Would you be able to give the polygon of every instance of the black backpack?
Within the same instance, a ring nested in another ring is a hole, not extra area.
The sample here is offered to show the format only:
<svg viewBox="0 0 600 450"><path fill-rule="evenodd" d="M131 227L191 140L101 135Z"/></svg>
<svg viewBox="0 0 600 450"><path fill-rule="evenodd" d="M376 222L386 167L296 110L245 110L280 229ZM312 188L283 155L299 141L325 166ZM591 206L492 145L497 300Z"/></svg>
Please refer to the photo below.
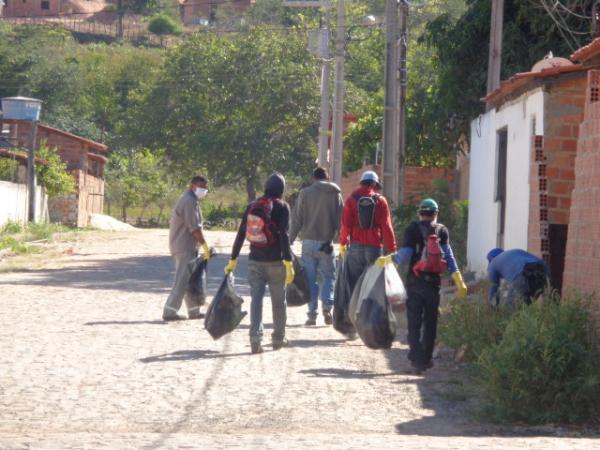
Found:
<svg viewBox="0 0 600 450"><path fill-rule="evenodd" d="M380 196L379 194L375 194L368 196L360 196L359 194L355 194L353 197L356 201L357 207L357 211L359 226L359 228L364 229L371 229L375 228L375 213L378 200Z"/></svg>

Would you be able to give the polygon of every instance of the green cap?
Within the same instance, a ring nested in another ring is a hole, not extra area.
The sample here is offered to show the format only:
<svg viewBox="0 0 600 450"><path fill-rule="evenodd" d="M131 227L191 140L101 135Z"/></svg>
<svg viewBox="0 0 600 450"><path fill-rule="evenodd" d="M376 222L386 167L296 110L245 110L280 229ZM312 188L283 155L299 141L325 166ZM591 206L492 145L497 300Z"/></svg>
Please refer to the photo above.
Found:
<svg viewBox="0 0 600 450"><path fill-rule="evenodd" d="M431 212L429 213L437 212L440 210L436 201L430 198L427 198L422 201L419 206L418 211L421 212Z"/></svg>

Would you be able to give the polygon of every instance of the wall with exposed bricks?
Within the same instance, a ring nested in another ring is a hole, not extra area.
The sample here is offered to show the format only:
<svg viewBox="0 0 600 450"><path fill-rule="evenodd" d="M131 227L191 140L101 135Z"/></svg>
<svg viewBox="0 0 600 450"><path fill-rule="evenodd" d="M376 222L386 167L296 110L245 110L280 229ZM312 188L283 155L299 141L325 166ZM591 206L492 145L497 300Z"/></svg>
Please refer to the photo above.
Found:
<svg viewBox="0 0 600 450"><path fill-rule="evenodd" d="M574 168L575 178L570 216L563 283L565 288L578 290L590 293L600 294L600 154L598 150L600 146L600 71L594 70L588 72L588 85L586 93L585 115L579 129L579 138ZM596 305L600 306L600 299L596 299Z"/></svg>

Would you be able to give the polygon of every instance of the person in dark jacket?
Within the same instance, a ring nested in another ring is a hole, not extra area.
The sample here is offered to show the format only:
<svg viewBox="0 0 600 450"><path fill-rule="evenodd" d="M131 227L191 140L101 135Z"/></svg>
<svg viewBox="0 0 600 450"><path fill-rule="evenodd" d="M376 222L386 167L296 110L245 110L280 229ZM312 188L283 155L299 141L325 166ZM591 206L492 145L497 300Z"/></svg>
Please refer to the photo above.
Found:
<svg viewBox="0 0 600 450"><path fill-rule="evenodd" d="M313 184L300 190L292 216L290 238L292 245L299 233L302 238L302 265L306 273L310 288L310 300L307 320L305 324L310 327L316 325L319 292L320 288L323 316L326 325L332 324L331 310L333 306L335 275L335 267L333 247L332 242L338 233L343 202L340 189L336 184L328 181L328 174L324 168L318 167L313 172ZM317 281L318 275L321 279L320 286Z"/></svg>
<svg viewBox="0 0 600 450"><path fill-rule="evenodd" d="M362 174L360 180L360 187L350 194L344 204L342 216L340 235L340 256L345 257L347 252L348 264L348 283L352 291L363 271L381 255L382 247L386 248L388 252L396 252L396 242L391 220L390 210L386 199L377 192L381 189L378 175L373 171L368 170Z"/></svg>
<svg viewBox="0 0 600 450"><path fill-rule="evenodd" d="M437 222L439 208L437 202L432 199L424 199L420 204L418 210L419 222L413 222L406 228L403 245L396 254L384 256L378 259L376 263L383 267L392 261L399 264L409 261L409 269L406 280L407 299L406 304L408 327L409 359L416 373L420 373L433 366L432 358L437 331L437 323L440 298L441 272L434 273L418 271L424 248L427 244L426 237L436 234L447 266L447 270L451 275L457 288L457 298L466 298L467 289L456 263L450 243L448 228Z"/></svg>
<svg viewBox="0 0 600 450"><path fill-rule="evenodd" d="M543 260L532 254L520 249L516 249L504 251L500 248L494 248L488 253L487 258L489 263L488 270L488 278L490 282L489 299L490 304L494 305L499 305L499 296L498 291L501 279L504 279L508 284L507 303L512 304L515 298L521 298L526 304L530 304L533 300L541 294L548 283L548 277L549 273L547 265Z"/></svg>
<svg viewBox="0 0 600 450"><path fill-rule="evenodd" d="M278 350L288 344L285 334L286 316L285 286L293 281L294 275L289 238L289 207L282 197L285 187L285 178L276 172L266 180L264 195L248 205L237 233L230 260L225 268L226 274L235 270L240 252L245 239L250 240L250 250L248 270L248 280L251 292L250 335L251 349L252 353L262 353L263 321L262 322L263 300L267 284L270 290L274 327L272 338L273 349Z"/></svg>

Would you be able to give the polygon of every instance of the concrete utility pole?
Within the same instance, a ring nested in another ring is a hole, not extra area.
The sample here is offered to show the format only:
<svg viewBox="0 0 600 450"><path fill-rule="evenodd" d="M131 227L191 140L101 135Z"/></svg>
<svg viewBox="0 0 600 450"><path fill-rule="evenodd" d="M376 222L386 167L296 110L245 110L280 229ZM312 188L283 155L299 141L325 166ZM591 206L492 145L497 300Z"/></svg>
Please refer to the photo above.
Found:
<svg viewBox="0 0 600 450"><path fill-rule="evenodd" d="M332 181L340 185L342 176L343 145L344 107L344 64L345 42L345 5L344 0L338 0L337 9L336 39L335 58L336 67L335 74L335 83L332 138L332 162L331 167Z"/></svg>
<svg viewBox="0 0 600 450"><path fill-rule="evenodd" d="M384 195L391 202L397 205L397 195L398 189L396 175L399 152L399 132L400 116L399 112L398 71L399 67L398 60L399 52L398 43L399 39L398 24L398 5L397 0L386 0L385 18L386 22L386 46L384 108L383 139L383 159L382 163L383 175L382 183Z"/></svg>
<svg viewBox="0 0 600 450"><path fill-rule="evenodd" d="M488 63L487 86L487 95L500 86L501 66L502 45L503 25L504 0L492 0L491 26L490 31L489 58ZM491 103L486 103L486 110L491 109Z"/></svg>
<svg viewBox="0 0 600 450"><path fill-rule="evenodd" d="M399 5L400 38L398 43L399 61L399 117L398 156L396 160L395 181L395 188L396 196L392 198L392 202L397 206L401 204L403 200L404 176L406 145L406 98L407 76L407 50L408 32L407 27L409 8L409 4L407 0L400 0Z"/></svg>
<svg viewBox="0 0 600 450"><path fill-rule="evenodd" d="M30 134L27 164L27 176L28 198L28 221L32 223L36 223L36 184L35 159L35 152L37 137L38 120L34 120L30 122Z"/></svg>
<svg viewBox="0 0 600 450"><path fill-rule="evenodd" d="M324 54L322 55L323 61L321 72L321 94L319 139L319 151L318 162L319 166L329 169L329 159L328 155L329 145L329 118L330 114L329 99L329 81L331 68L329 39L330 35L330 8L326 6L325 33L326 36Z"/></svg>

